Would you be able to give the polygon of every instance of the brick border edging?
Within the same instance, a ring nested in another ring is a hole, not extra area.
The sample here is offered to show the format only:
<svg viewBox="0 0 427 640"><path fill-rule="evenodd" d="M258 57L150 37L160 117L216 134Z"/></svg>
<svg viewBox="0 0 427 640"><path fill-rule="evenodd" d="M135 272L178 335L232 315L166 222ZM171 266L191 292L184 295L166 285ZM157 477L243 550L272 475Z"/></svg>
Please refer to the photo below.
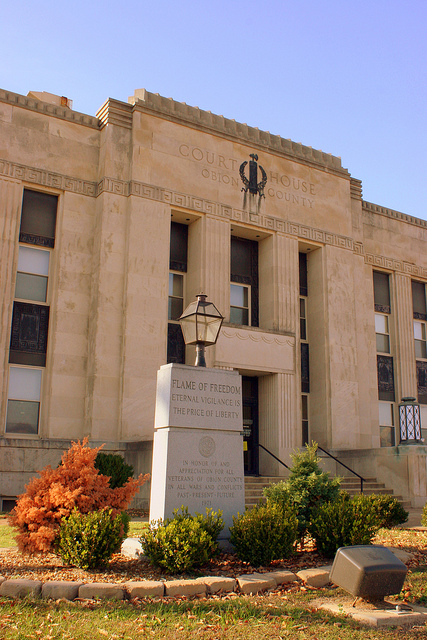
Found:
<svg viewBox="0 0 427 640"><path fill-rule="evenodd" d="M279 571L247 574L234 578L215 576L207 576L194 579L162 581L129 581L120 584L106 583L86 583L67 581L48 581L17 579L6 579L0 576L0 596L15 598L36 597L71 600L81 599L120 600L148 597L209 596L218 593L226 593L237 592L243 595L250 594L256 594L292 582L302 582L310 586L319 588L326 586L329 582L329 576L330 566L313 569L306 569L295 574L289 571Z"/></svg>

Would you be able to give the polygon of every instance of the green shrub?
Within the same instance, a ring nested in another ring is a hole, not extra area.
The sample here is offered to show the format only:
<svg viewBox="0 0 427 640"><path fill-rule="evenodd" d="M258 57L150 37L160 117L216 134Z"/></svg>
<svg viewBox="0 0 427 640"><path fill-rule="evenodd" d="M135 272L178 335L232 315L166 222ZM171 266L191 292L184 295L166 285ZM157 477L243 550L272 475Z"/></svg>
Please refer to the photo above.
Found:
<svg viewBox="0 0 427 640"><path fill-rule="evenodd" d="M298 532L300 538L304 537L310 525L312 510L322 504L333 501L339 497L341 479L337 477L330 477L329 473L322 472L319 463L320 459L317 455L317 444L313 442L312 445L307 445L305 451L292 454L293 465L288 479L277 484L266 488L264 492L268 502L276 502L284 506L290 505L295 512L298 520Z"/></svg>
<svg viewBox="0 0 427 640"><path fill-rule="evenodd" d="M82 514L75 508L68 517L63 519L61 524L58 541L56 547L56 551L64 563L74 565L85 570L95 568L106 564L113 554L120 546L125 536L126 524L129 528L129 520L127 514L119 514L115 517L112 516L112 509L106 509L85 514Z"/></svg>
<svg viewBox="0 0 427 640"><path fill-rule="evenodd" d="M101 474L109 477L109 484L112 489L124 486L128 479L133 477L134 471L133 467L127 464L119 454L108 454L100 452L97 455L95 459L95 467L99 472Z"/></svg>
<svg viewBox="0 0 427 640"><path fill-rule="evenodd" d="M174 517L165 520L151 523L140 539L145 554L155 566L159 566L172 573L180 573L188 571L207 562L218 553L217 537L224 525L221 512L215 513L207 509L206 516L197 513L193 516L189 514L187 508L182 507L180 512L174 509Z"/></svg>
<svg viewBox="0 0 427 640"><path fill-rule="evenodd" d="M286 558L291 554L294 543L297 538L298 522L293 509L283 507L275 503L267 504L260 504L248 510L243 514L233 518L233 524L230 529L231 535L230 541L234 546L238 557L254 566L268 565L273 560Z"/></svg>
<svg viewBox="0 0 427 640"><path fill-rule="evenodd" d="M423 508L421 520L421 525L427 527L427 502L426 504Z"/></svg>
<svg viewBox="0 0 427 640"><path fill-rule="evenodd" d="M339 498L333 502L320 505L312 511L312 520L310 526L310 532L315 540L318 551L329 557L333 557L338 548L345 546L362 545L369 545L380 526L380 521L377 511L372 508L372 502L367 496L361 495L351 498L345 494L341 494Z"/></svg>
<svg viewBox="0 0 427 640"><path fill-rule="evenodd" d="M372 508L376 510L379 520L379 526L385 528L391 528L404 523L407 522L409 514L403 507L399 501L394 497L390 495L374 494L365 497L372 503Z"/></svg>

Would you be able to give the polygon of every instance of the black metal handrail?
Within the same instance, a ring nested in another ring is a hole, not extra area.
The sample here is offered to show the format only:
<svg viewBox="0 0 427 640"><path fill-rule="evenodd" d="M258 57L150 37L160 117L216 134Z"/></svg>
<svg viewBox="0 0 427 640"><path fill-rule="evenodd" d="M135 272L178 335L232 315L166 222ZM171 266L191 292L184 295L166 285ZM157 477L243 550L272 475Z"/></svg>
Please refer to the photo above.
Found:
<svg viewBox="0 0 427 640"><path fill-rule="evenodd" d="M324 449L318 445L317 449L321 451L331 458L333 459L349 471L360 479L361 485L361 492L363 495L363 485L364 481L366 481L362 476L353 470L334 456Z"/></svg>
<svg viewBox="0 0 427 640"><path fill-rule="evenodd" d="M257 446L265 451L277 461L282 465L289 470L290 470L290 467L287 465L274 454L261 444L257 443Z"/></svg>

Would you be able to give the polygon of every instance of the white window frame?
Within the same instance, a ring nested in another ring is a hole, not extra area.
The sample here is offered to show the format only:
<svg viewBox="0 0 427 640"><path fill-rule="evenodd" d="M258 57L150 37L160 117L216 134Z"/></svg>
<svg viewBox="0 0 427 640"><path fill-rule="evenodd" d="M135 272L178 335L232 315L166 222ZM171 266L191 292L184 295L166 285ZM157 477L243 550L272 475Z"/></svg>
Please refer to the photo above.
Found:
<svg viewBox="0 0 427 640"><path fill-rule="evenodd" d="M43 379L44 368L40 367L33 367L11 364L9 367L9 379L6 416L5 429L5 434L8 435L28 437L38 437L40 430L41 400L41 394ZM8 430L9 401L38 403L37 430L35 433L27 433L18 431ZM20 389L13 388L19 386ZM21 380L18 379L21 375ZM31 375L33 371L34 375Z"/></svg>
<svg viewBox="0 0 427 640"><path fill-rule="evenodd" d="M179 319L173 319L169 317L169 302L171 299L182 300L182 312L185 308L184 304L185 298L185 289L186 283L185 272L171 270L169 271L168 290L168 323L179 323ZM182 293L183 293L182 297L170 295L170 275L182 277Z"/></svg>
<svg viewBox="0 0 427 640"><path fill-rule="evenodd" d="M230 323L235 324L242 326L251 326L251 285L239 283L238 282L230 281ZM247 307L243 306L231 305L231 288L232 286L247 290L247 295L248 305ZM233 309L247 310L248 316L248 320L247 324L234 323L231 319L231 310Z"/></svg>
<svg viewBox="0 0 427 640"><path fill-rule="evenodd" d="M416 360L427 360L427 331L426 322L421 320L417 320L413 319L414 339L414 344L415 356ZM422 356L416 354L416 346L417 342L424 346L424 351L426 355ZM421 338L417 336L417 332L416 328L418 325L420 329Z"/></svg>
<svg viewBox="0 0 427 640"><path fill-rule="evenodd" d="M375 322L376 336L386 336L388 339L388 343L389 347L387 351L382 350L378 350L378 344L376 347L376 352L380 354L384 354L391 355L391 346L390 323L390 315L385 313L375 312ZM378 326L382 320L386 320L385 321L386 326L384 331L377 330L383 328Z"/></svg>

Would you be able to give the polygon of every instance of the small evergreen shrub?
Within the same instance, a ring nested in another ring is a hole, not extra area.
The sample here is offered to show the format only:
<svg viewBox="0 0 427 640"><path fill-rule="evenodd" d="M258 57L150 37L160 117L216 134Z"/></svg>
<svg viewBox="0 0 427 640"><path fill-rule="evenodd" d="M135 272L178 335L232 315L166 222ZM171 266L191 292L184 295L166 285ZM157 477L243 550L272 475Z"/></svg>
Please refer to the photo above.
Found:
<svg viewBox="0 0 427 640"><path fill-rule="evenodd" d="M427 527L427 502L426 504L423 508L421 520L421 525Z"/></svg>
<svg viewBox="0 0 427 640"><path fill-rule="evenodd" d="M94 465L95 458L101 447L94 448L88 447L88 439L84 438L83 442L73 442L71 448L63 454L61 464L56 468L46 467L40 472L40 477L33 477L26 487L24 493L20 495L8 523L17 530L16 540L20 551L30 554L52 552L63 518L69 516L75 507L82 514L112 507L114 516L128 507L132 498L149 477L140 475L137 479L130 478L124 486L111 489L108 476L101 475Z"/></svg>
<svg viewBox="0 0 427 640"><path fill-rule="evenodd" d="M234 545L238 558L256 567L270 564L273 560L286 558L290 555L297 537L298 525L297 517L292 509L283 507L276 503L258 504L243 514L233 518L233 524L230 528L231 536L230 541Z"/></svg>
<svg viewBox="0 0 427 640"><path fill-rule="evenodd" d="M367 498L372 504L372 508L376 510L379 520L379 526L385 528L391 528L407 522L409 514L403 507L401 503L394 497L390 495L374 494L367 496Z"/></svg>
<svg viewBox="0 0 427 640"><path fill-rule="evenodd" d="M128 480L128 479L133 477L134 470L132 466L127 464L119 454L107 454L99 451L95 459L95 468L98 469L99 473L105 476L109 477L109 483L111 488L123 487Z"/></svg>
<svg viewBox="0 0 427 640"><path fill-rule="evenodd" d="M372 508L372 502L367 496L361 495L357 496L352 499L346 494L341 494L339 498L333 502L320 505L312 511L312 520L310 526L310 533L315 540L318 552L332 558L340 547L358 545L369 545L380 526L380 519L376 510Z"/></svg>
<svg viewBox="0 0 427 640"><path fill-rule="evenodd" d="M322 504L333 501L339 497L341 479L337 477L330 477L330 473L322 472L319 464L320 460L317 454L317 444L313 442L312 445L306 445L306 450L292 454L293 465L288 479L263 490L268 502L276 502L284 506L289 505L294 509L298 520L298 529L299 537L303 538L309 527L312 516L312 510Z"/></svg>
<svg viewBox="0 0 427 640"><path fill-rule="evenodd" d="M155 566L159 566L171 573L180 573L187 572L207 562L218 553L217 537L224 525L221 512L215 513L210 510L206 510L206 517L198 513L194 516L190 515L187 508L182 507L181 512L174 510L174 517L168 519L150 523L149 527L142 535L140 539L145 554Z"/></svg>
<svg viewBox="0 0 427 640"><path fill-rule="evenodd" d="M113 554L120 546L125 536L124 532L126 519L121 513L113 517L113 509L106 509L85 514L81 514L77 509L73 509L70 515L63 519L60 527L58 540L56 546L56 551L66 565L74 565L84 570L97 568L106 564Z"/></svg>

